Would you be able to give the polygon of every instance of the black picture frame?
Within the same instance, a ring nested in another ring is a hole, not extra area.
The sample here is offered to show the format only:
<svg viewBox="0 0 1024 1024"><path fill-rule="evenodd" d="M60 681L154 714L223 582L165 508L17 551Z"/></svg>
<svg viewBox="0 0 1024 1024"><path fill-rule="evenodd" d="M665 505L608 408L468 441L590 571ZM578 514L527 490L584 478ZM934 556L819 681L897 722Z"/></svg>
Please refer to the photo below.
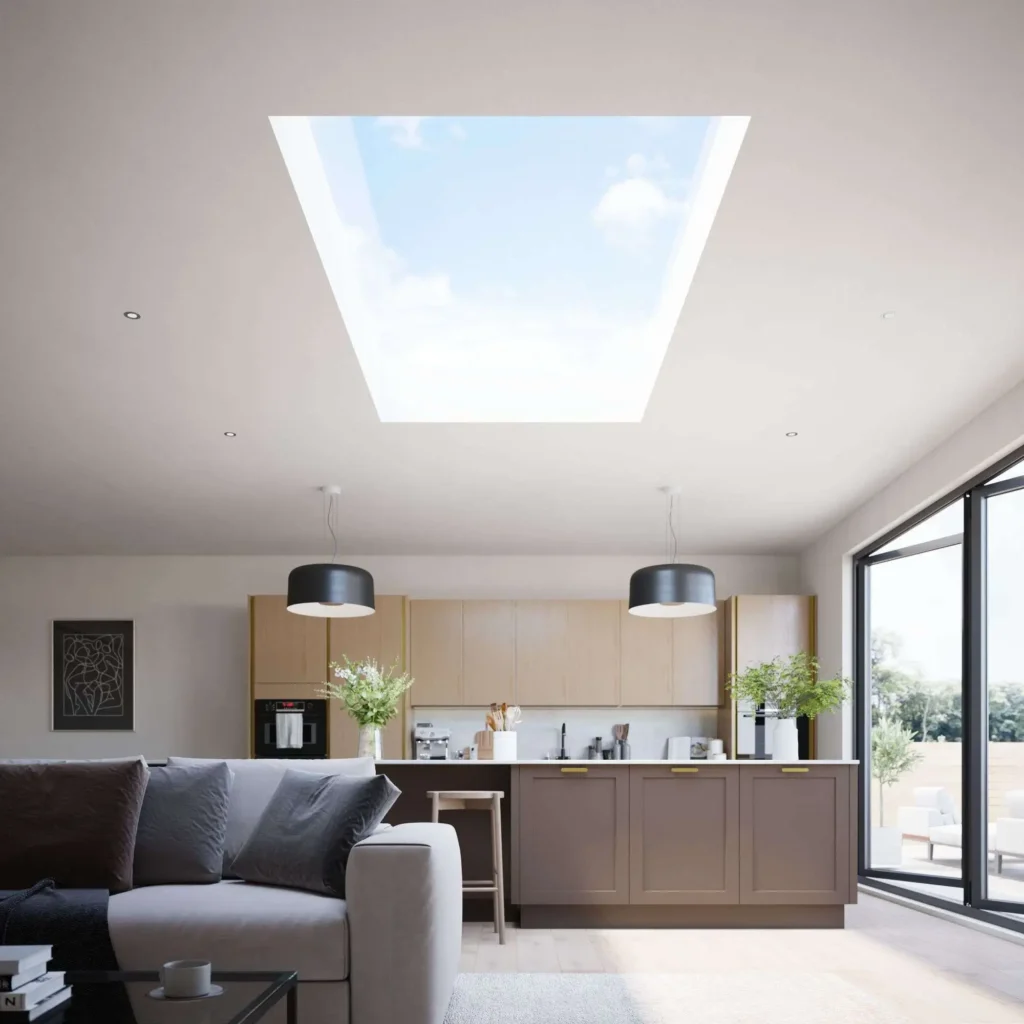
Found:
<svg viewBox="0 0 1024 1024"><path fill-rule="evenodd" d="M134 731L134 620L54 620L52 643L52 731Z"/></svg>

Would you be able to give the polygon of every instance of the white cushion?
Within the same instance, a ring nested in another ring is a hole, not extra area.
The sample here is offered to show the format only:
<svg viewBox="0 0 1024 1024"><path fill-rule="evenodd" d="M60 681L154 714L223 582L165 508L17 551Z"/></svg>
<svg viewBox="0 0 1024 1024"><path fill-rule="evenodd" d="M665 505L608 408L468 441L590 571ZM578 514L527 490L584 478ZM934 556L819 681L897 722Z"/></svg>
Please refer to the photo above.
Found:
<svg viewBox="0 0 1024 1024"><path fill-rule="evenodd" d="M916 787L914 791L915 806L935 808L943 815L943 824L954 824L958 822L958 814L956 805L946 787Z"/></svg>
<svg viewBox="0 0 1024 1024"><path fill-rule="evenodd" d="M171 959L198 958L211 960L215 970L298 970L301 980L338 981L348 978L349 966L347 907L345 900L292 889L254 885L239 881L225 881L209 885L172 885L143 887L110 897L108 923L114 950L121 970L153 970Z"/></svg>
<svg viewBox="0 0 1024 1024"><path fill-rule="evenodd" d="M955 824L948 824L931 827L928 834L929 841L936 844L960 848L962 845L962 829L961 825Z"/></svg>
<svg viewBox="0 0 1024 1024"><path fill-rule="evenodd" d="M327 759L204 759L172 756L167 759L168 766L207 764L225 761L234 774L231 791L225 839L223 865L225 877L231 877L231 865L255 828L287 769L314 773L322 776L337 775L368 777L375 775L375 765L372 758Z"/></svg>

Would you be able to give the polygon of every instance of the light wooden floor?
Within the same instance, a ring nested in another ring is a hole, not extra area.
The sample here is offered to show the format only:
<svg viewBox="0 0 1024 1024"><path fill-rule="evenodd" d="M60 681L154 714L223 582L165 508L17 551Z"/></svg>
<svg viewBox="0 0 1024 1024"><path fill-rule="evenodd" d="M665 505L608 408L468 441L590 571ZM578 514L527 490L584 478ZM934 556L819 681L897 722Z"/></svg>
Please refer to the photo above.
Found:
<svg viewBox="0 0 1024 1024"><path fill-rule="evenodd" d="M464 924L462 972L508 972L707 973L728 975L729 971L816 972L838 975L877 998L915 1024L984 1024L1007 1021L1024 1023L1024 946L861 893L859 904L847 908L847 928L840 930L610 930L508 929L506 946L500 946L489 922Z"/></svg>

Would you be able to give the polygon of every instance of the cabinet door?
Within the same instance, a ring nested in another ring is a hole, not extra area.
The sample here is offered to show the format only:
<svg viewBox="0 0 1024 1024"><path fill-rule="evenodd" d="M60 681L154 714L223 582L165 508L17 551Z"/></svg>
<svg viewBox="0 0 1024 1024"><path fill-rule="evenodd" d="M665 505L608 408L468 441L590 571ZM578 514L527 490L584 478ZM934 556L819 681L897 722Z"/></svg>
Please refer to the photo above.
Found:
<svg viewBox="0 0 1024 1024"><path fill-rule="evenodd" d="M660 706L673 704L673 620L629 615L627 602L620 602L620 635L621 701L623 706Z"/></svg>
<svg viewBox="0 0 1024 1024"><path fill-rule="evenodd" d="M514 660L515 654L515 628L514 605L512 601L465 601L463 607L463 703L469 706L488 706L493 702L515 702Z"/></svg>
<svg viewBox="0 0 1024 1024"><path fill-rule="evenodd" d="M684 617L672 620L673 640L673 704L686 706L718 706L720 701L719 684L719 664L718 615L713 613L703 615Z"/></svg>
<svg viewBox="0 0 1024 1024"><path fill-rule="evenodd" d="M851 902L854 881L851 877L850 767L841 765L772 766L768 764L738 767L740 778L740 902L744 904L834 904Z"/></svg>
<svg viewBox="0 0 1024 1024"><path fill-rule="evenodd" d="M567 609L565 601L520 601L515 603L516 629L515 647L516 655L516 703L526 706L564 706L567 701L566 685Z"/></svg>
<svg viewBox="0 0 1024 1024"><path fill-rule="evenodd" d="M739 781L740 767L682 766L637 766L630 768L630 902L634 904L736 904L739 900Z"/></svg>
<svg viewBox="0 0 1024 1024"><path fill-rule="evenodd" d="M629 768L540 767L520 767L519 771L519 820L518 835L519 897L522 904L626 904L629 898L628 841L629 820Z"/></svg>
<svg viewBox="0 0 1024 1024"><path fill-rule="evenodd" d="M462 602L449 600L415 600L409 602L410 616L410 670L415 680L411 693L412 706L459 706L463 701L462 646Z"/></svg>
<svg viewBox="0 0 1024 1024"><path fill-rule="evenodd" d="M566 704L580 706L619 706L620 700L619 601L571 601L566 604L567 637L566 646Z"/></svg>
<svg viewBox="0 0 1024 1024"><path fill-rule="evenodd" d="M252 680L254 684L323 683L327 678L327 625L325 619L291 613L287 611L287 604L285 595L260 595L251 597L251 632Z"/></svg>
<svg viewBox="0 0 1024 1024"><path fill-rule="evenodd" d="M741 672L750 665L768 661L777 656L785 657L810 649L810 600L807 596L785 595L747 595L736 597L736 671Z"/></svg>
<svg viewBox="0 0 1024 1024"><path fill-rule="evenodd" d="M362 617L330 619L328 631L330 660L342 662L345 656L354 661L373 658L383 667L397 666L398 670L404 670L404 622L402 597L376 595L375 600L375 615ZM335 701L331 709L330 726L330 757L355 757L358 747L358 725ZM385 758L402 758L406 723L403 703L402 709L384 728L382 734L382 751Z"/></svg>

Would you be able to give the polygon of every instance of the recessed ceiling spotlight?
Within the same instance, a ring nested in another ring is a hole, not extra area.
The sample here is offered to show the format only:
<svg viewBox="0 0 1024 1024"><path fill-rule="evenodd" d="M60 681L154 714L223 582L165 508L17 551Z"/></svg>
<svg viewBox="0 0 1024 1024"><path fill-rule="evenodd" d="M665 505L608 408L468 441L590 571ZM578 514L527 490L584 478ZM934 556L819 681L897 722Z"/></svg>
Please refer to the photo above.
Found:
<svg viewBox="0 0 1024 1024"><path fill-rule="evenodd" d="M233 438L237 436L236 432L232 431L225 431L224 436L229 438Z"/></svg>
<svg viewBox="0 0 1024 1024"><path fill-rule="evenodd" d="M788 431L790 432L786 432L785 436L788 437L794 437L798 436L798 432L794 431Z"/></svg>
<svg viewBox="0 0 1024 1024"><path fill-rule="evenodd" d="M124 311L123 316L131 320L141 320L141 314L135 311Z"/></svg>
<svg viewBox="0 0 1024 1024"><path fill-rule="evenodd" d="M886 311L881 314L883 319L891 319L895 317L896 313L893 311Z"/></svg>

